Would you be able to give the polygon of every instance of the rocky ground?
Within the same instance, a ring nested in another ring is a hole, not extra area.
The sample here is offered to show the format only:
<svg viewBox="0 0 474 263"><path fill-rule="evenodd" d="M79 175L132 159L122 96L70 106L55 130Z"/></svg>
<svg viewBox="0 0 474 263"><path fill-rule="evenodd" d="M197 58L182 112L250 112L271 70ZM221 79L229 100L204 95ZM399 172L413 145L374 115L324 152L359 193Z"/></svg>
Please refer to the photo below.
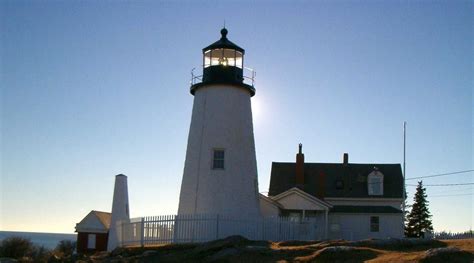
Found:
<svg viewBox="0 0 474 263"><path fill-rule="evenodd" d="M106 263L117 262L444 262L474 262L474 239L456 240L400 240L396 239L388 240L366 240L354 242L344 241L291 241L285 242L251 241L239 236L233 236L225 239L199 244L172 244L141 248L141 247L117 249L111 253L103 252L87 256L76 256L66 259L59 259L55 262L102 262Z"/></svg>
<svg viewBox="0 0 474 263"><path fill-rule="evenodd" d="M189 244L165 245L153 247L118 249L110 253L100 253L81 260L88 262L444 262L474 262L474 239L445 241L433 240L367 240L355 242L343 241L312 241L308 242L296 241L280 242L258 241L250 241L239 236L234 236L225 239L199 244Z"/></svg>

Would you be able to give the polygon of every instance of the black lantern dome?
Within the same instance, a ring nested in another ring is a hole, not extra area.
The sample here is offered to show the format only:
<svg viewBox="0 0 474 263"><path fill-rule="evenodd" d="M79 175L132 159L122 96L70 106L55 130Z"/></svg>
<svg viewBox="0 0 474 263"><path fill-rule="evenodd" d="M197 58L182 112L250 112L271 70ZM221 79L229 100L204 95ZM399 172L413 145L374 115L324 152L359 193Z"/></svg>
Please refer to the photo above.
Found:
<svg viewBox="0 0 474 263"><path fill-rule="evenodd" d="M221 38L217 41L203 49L203 77L198 79L203 81L199 83L194 83L197 77L193 77L191 89L191 94L194 94L197 89L203 86L211 84L226 84L237 85L250 91L252 97L255 93L255 89L253 86L253 76L251 77L252 85L244 83L244 56L245 50L234 43L227 39L228 30L224 27L221 31Z"/></svg>

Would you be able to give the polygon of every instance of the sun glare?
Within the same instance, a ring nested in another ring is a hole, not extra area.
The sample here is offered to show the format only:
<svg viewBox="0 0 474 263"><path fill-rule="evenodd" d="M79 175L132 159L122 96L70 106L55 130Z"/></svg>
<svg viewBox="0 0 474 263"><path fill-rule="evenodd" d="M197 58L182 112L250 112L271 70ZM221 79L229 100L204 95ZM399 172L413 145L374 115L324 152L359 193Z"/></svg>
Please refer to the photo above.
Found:
<svg viewBox="0 0 474 263"><path fill-rule="evenodd" d="M254 121L258 121L260 118L262 114L262 104L261 99L253 97L251 101L252 113Z"/></svg>

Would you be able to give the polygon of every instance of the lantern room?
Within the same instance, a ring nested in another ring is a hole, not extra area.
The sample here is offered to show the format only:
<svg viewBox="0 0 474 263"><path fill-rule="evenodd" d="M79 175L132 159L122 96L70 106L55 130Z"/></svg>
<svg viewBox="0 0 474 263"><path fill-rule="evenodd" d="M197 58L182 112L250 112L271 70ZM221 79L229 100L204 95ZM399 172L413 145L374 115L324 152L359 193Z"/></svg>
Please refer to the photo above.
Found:
<svg viewBox="0 0 474 263"><path fill-rule="evenodd" d="M203 48L204 60L203 65L205 69L212 66L230 66L237 67L241 69L243 68L243 58L244 50L228 40L226 37L227 33L226 29L221 29L222 39L204 49Z"/></svg>
<svg viewBox="0 0 474 263"><path fill-rule="evenodd" d="M197 88L210 84L228 84L241 86L249 90L252 96L256 93L253 87L254 73L251 69L251 76L244 76L244 70L250 70L244 67L244 56L245 50L232 42L227 38L228 30L224 27L220 32L222 37L217 41L203 49L203 71L202 76L195 76L192 72L191 91L193 96ZM245 83L244 80L246 80L251 83Z"/></svg>

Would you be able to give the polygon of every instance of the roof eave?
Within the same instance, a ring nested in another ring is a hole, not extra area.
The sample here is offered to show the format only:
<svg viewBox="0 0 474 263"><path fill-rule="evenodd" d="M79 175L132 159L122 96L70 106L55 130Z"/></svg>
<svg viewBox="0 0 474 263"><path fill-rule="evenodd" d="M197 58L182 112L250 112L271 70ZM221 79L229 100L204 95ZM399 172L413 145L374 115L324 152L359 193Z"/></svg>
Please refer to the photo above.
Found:
<svg viewBox="0 0 474 263"><path fill-rule="evenodd" d="M283 209L283 206L271 198L262 194L259 194L259 197L263 200L280 209Z"/></svg>
<svg viewBox="0 0 474 263"><path fill-rule="evenodd" d="M220 48L227 48L236 50L243 53L242 54L246 53L245 52L245 50L234 43L226 39L225 40L221 39L222 40L217 41L210 45L202 49L203 53L206 51L213 49Z"/></svg>
<svg viewBox="0 0 474 263"><path fill-rule="evenodd" d="M284 197L293 192L294 192L303 196L312 201L320 204L328 208L332 208L334 206L329 203L322 200L308 193L307 193L300 189L296 187L294 187L292 188L287 190L275 196L271 197L272 199L276 201Z"/></svg>

